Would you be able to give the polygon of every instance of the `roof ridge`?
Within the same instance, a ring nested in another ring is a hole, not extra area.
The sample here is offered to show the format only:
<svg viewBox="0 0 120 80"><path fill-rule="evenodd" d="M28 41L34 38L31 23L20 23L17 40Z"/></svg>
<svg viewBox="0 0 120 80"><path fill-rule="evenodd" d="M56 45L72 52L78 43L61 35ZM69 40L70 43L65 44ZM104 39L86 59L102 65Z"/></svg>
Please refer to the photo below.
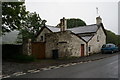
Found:
<svg viewBox="0 0 120 80"><path fill-rule="evenodd" d="M58 28L59 27L53 26L51 26L47 25L46 27Z"/></svg>

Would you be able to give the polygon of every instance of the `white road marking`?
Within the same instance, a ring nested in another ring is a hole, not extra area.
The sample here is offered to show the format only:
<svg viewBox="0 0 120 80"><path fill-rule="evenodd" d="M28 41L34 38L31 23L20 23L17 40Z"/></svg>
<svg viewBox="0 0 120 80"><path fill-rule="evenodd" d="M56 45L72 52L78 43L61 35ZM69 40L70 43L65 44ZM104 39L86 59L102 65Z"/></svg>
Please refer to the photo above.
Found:
<svg viewBox="0 0 120 80"><path fill-rule="evenodd" d="M67 64L65 65L63 66L66 67L70 66L71 65Z"/></svg>
<svg viewBox="0 0 120 80"><path fill-rule="evenodd" d="M48 68L52 69L56 67L57 66L51 66Z"/></svg>
<svg viewBox="0 0 120 80"><path fill-rule="evenodd" d="M53 69L61 68L59 67L60 66L56 67Z"/></svg>
<svg viewBox="0 0 120 80"><path fill-rule="evenodd" d="M78 63L82 63L84 62L80 62Z"/></svg>
<svg viewBox="0 0 120 80"><path fill-rule="evenodd" d="M50 70L50 68L42 68L42 70Z"/></svg>
<svg viewBox="0 0 120 80"><path fill-rule="evenodd" d="M9 78L11 76L5 76L2 78Z"/></svg>
<svg viewBox="0 0 120 80"><path fill-rule="evenodd" d="M27 73L21 73L16 75L15 76L25 75Z"/></svg>
<svg viewBox="0 0 120 80"><path fill-rule="evenodd" d="M26 72L33 72L37 69L32 69L34 70L29 70Z"/></svg>
<svg viewBox="0 0 120 80"><path fill-rule="evenodd" d="M24 73L22 72L15 72L17 73L13 73L13 75L18 75Z"/></svg>
<svg viewBox="0 0 120 80"><path fill-rule="evenodd" d="M40 70L36 70L30 73L35 73L40 72Z"/></svg>
<svg viewBox="0 0 120 80"><path fill-rule="evenodd" d="M70 65L76 65L78 63L73 63Z"/></svg>
<svg viewBox="0 0 120 80"><path fill-rule="evenodd" d="M63 67L65 65L59 65L59 67Z"/></svg>

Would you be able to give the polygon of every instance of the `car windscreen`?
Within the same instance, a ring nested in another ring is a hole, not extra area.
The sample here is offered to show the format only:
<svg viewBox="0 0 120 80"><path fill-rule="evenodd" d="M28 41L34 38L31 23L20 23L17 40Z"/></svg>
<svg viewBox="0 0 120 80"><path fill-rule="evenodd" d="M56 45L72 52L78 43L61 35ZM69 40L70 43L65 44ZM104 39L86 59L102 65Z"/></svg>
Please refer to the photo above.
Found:
<svg viewBox="0 0 120 80"><path fill-rule="evenodd" d="M108 48L115 47L115 45L112 45L108 44L110 45L106 44L108 45L103 45L102 48Z"/></svg>

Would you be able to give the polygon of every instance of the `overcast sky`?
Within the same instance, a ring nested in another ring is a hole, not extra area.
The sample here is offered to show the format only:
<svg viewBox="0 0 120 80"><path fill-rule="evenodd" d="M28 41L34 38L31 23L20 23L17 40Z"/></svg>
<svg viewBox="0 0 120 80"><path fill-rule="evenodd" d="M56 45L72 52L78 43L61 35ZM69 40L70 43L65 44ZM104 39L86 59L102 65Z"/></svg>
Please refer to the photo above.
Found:
<svg viewBox="0 0 120 80"><path fill-rule="evenodd" d="M33 0L29 1L31 0L26 0L25 4L27 8L28 11L33 12L37 12L37 14L39 14L41 18L47 20L47 23L45 24L49 25L56 26L59 22L62 17L69 18L79 18L86 22L88 24L86 25L95 24L96 22L96 16L99 16L100 15L103 20L103 23L105 28L114 32L117 34L118 34L118 0L89 0L89 3L88 0L78 0L80 1L76 0ZM98 13L97 15L96 7L98 7L99 11L98 10L99 14Z"/></svg>

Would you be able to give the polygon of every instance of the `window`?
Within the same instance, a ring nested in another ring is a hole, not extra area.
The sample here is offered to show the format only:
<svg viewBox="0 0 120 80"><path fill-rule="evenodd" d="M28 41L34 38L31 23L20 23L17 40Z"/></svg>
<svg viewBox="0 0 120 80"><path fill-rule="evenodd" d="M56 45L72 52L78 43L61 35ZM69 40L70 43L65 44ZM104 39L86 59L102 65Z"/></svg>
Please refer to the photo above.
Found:
<svg viewBox="0 0 120 80"><path fill-rule="evenodd" d="M41 36L41 41L43 41L43 36Z"/></svg>
<svg viewBox="0 0 120 80"><path fill-rule="evenodd" d="M97 42L99 42L99 34L97 37Z"/></svg>
<svg viewBox="0 0 120 80"><path fill-rule="evenodd" d="M91 51L91 47L89 45L88 51L89 49L89 53Z"/></svg>

